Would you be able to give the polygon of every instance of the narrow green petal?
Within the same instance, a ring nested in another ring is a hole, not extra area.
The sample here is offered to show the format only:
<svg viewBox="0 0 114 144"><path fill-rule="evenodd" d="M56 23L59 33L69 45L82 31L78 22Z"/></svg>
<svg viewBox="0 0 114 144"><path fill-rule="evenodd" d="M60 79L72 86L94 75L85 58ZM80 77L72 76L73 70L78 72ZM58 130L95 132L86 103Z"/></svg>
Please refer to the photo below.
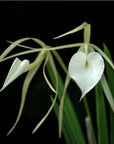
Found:
<svg viewBox="0 0 114 144"><path fill-rule="evenodd" d="M25 78L22 90L22 95L21 102L17 118L14 124L10 130L7 134L8 135L12 132L18 123L22 114L24 106L27 93L29 86L34 76L38 70L42 63L45 57L46 56L42 56L46 54L44 53L39 53L36 59L35 63L35 67L30 69L26 76L26 78ZM42 43L40 43L40 40L39 42L43 48L44 44ZM37 66L36 64L37 61Z"/></svg>
<svg viewBox="0 0 114 144"><path fill-rule="evenodd" d="M70 34L77 32L83 29L87 26L87 23L85 22L83 23L79 26L72 30L61 35L54 38L55 39L57 39Z"/></svg>
<svg viewBox="0 0 114 144"><path fill-rule="evenodd" d="M99 82L95 88L96 98L96 110L97 122L97 126L98 140L98 144L109 144L108 131L108 127L107 123L108 125L107 120L106 109L104 97L102 88L100 83Z"/></svg>
<svg viewBox="0 0 114 144"><path fill-rule="evenodd" d="M21 44L17 44L17 46L28 49L32 50L37 48L35 48L31 47L22 45ZM8 40L6 41L9 42L11 44L13 44L13 42Z"/></svg>
<svg viewBox="0 0 114 144"><path fill-rule="evenodd" d="M48 51L51 51L65 49L79 47L85 44L83 43L73 43L75 44L71 44L59 46L48 48L47 49L46 45L44 45L42 50L42 48L34 48L34 49L31 47L32 50L26 50L26 51L14 54L3 59L4 58L0 58L0 62L2 62L11 58L16 57L22 55L30 54L33 53L37 53L41 51L45 51L43 50ZM20 46L18 44L15 46ZM27 46L22 46L25 47Z"/></svg>
<svg viewBox="0 0 114 144"><path fill-rule="evenodd" d="M91 31L91 27L90 24L86 24L86 26L84 28L84 43L86 43L88 45L90 42Z"/></svg>
<svg viewBox="0 0 114 144"><path fill-rule="evenodd" d="M46 59L45 58L45 62L43 68L43 74L46 81L51 90L55 93L56 93L56 91L53 87L46 75L45 68L46 67L48 60L49 62L49 57L50 53L48 51Z"/></svg>
<svg viewBox="0 0 114 144"><path fill-rule="evenodd" d="M4 51L0 57L0 62L5 56L6 58L6 55L12 51L18 44L23 42L27 40L30 40L32 38L23 38L21 39L20 39L14 42Z"/></svg>
<svg viewBox="0 0 114 144"><path fill-rule="evenodd" d="M58 52L54 50L55 51L52 51L54 55L61 67L64 71L66 74L68 71L61 57L58 53Z"/></svg>
<svg viewBox="0 0 114 144"><path fill-rule="evenodd" d="M40 65L39 65L34 69L33 69L27 73L27 75L24 81L22 92L22 96L21 103L19 110L19 112L16 120L14 124L10 130L7 134L8 135L13 131L19 121L22 114L22 113L24 106L27 93L29 86L31 82L31 81L36 73Z"/></svg>
<svg viewBox="0 0 114 144"><path fill-rule="evenodd" d="M55 81L56 81L56 92L54 100L49 109L45 115L37 125L34 129L32 133L35 133L38 128L39 128L49 115L53 108L55 104L57 98L58 90L58 77L57 76L55 64L53 58L51 54L50 54L49 58L49 62L51 66L51 68L53 72Z"/></svg>
<svg viewBox="0 0 114 144"><path fill-rule="evenodd" d="M28 50L24 52L19 52L21 53L14 54L6 58L5 57L17 46L19 46L19 44L25 41L29 40L33 40L34 41L42 47L45 47L46 46L44 42L36 38L23 38L21 39L20 39L14 42L4 51L0 57L0 62L7 60L11 58L16 57L20 55L28 54L33 52L34 53L35 52L42 51L42 49L38 50L36 48L34 49L29 47L30 48L28 49L32 49L33 50ZM23 46L27 48L28 48L27 46Z"/></svg>

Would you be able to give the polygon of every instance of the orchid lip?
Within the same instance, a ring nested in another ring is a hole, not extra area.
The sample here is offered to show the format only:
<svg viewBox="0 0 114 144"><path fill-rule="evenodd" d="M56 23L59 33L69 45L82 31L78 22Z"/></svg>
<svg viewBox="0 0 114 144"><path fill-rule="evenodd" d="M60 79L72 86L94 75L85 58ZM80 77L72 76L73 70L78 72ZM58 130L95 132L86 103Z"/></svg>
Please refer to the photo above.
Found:
<svg viewBox="0 0 114 144"><path fill-rule="evenodd" d="M97 83L98 83L102 76L104 69L104 61L102 57L99 53L95 52L91 52L87 55L83 52L81 51L79 51L73 55L69 63L69 73L72 79L74 79L77 84L81 90L82 92L81 100Z"/></svg>

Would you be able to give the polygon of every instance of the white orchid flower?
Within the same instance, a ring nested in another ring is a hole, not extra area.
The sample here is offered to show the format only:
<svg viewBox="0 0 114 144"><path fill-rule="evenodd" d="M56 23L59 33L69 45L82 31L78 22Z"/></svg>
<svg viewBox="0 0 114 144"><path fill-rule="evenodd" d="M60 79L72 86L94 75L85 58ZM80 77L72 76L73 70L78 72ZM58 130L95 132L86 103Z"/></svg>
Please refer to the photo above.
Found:
<svg viewBox="0 0 114 144"><path fill-rule="evenodd" d="M75 80L75 81L81 90L82 92L81 100L97 83L98 83L101 78L104 71L104 61L101 55L97 52L91 52L87 55L83 52L81 51L79 51L73 55L69 63L69 68L68 66L69 73L71 78Z"/></svg>
<svg viewBox="0 0 114 144"><path fill-rule="evenodd" d="M25 72L27 71L29 63L29 60L26 59L22 61L18 58L16 58L12 64L12 65L9 71L4 83L3 86L0 91L2 91L4 89L12 82L21 75Z"/></svg>
<svg viewBox="0 0 114 144"><path fill-rule="evenodd" d="M84 23L83 24L76 28L55 38L55 39L58 38L74 33L81 30L82 29L84 29L84 44L80 47L79 51L74 54L71 59L69 63L68 69L70 77L75 80L75 81L81 90L82 91L82 95L80 100L98 83L101 78L104 71L104 61L101 55L97 52L95 52L93 48L89 46L90 42L91 28L90 24Z"/></svg>
<svg viewBox="0 0 114 144"><path fill-rule="evenodd" d="M108 87L107 81L102 76L102 75L104 71L104 62L103 58L108 62L110 66L114 69L114 65L113 64L110 60L100 48L95 45L90 43L90 25L85 22L81 25L73 30L70 31L55 38L55 39L74 33L83 29L84 29L84 42L82 43L76 43L53 47L47 46L45 43L38 39L34 38L23 38L14 42L10 42L11 44L3 53L0 57L0 62L2 62L11 58L16 57L22 55L33 53L38 53L37 57L36 58L33 63L29 64L29 60L26 59L22 61L20 59L16 58L13 63L11 67L4 83L3 86L0 91L1 91L17 78L24 73L28 71L28 72L24 81L22 91L22 98L20 107L18 115L16 120L14 124L10 130L7 134L8 135L13 131L19 121L22 114L27 93L31 81L43 62L45 60L43 68L43 74L46 81L49 86L55 93L55 97L53 102L51 106L44 117L41 120L38 124L33 131L33 133L38 129L45 120L50 113L56 101L58 93L58 78L56 68L51 51L52 51L58 61L63 69L67 74L64 87L63 94L60 105L59 118L59 134L61 137L62 122L62 118L64 99L66 90L70 81L70 76L72 78L73 78L81 89L82 93L81 99L98 83L101 78L101 80L103 89L105 93L111 107L114 112L114 102L112 96ZM55 50L57 50L69 48L73 48L74 47L81 47L77 53L73 55L71 59L69 64L68 71L62 60L62 59L59 55ZM49 81L47 77L45 72L45 68L48 62L49 62L51 68L54 76L55 78L56 85L55 90ZM35 48L23 45L20 44L23 42L28 40L32 40L36 42L37 44L41 46L41 48ZM16 46L19 46L24 48L27 49L26 51L14 54L10 56L6 57ZM97 52L94 51L90 48L93 47Z"/></svg>
<svg viewBox="0 0 114 144"><path fill-rule="evenodd" d="M0 62L2 62L11 58L16 57L20 55L21 55L34 52L34 49L36 53L37 52L39 52L34 62L30 63L29 64L29 60L25 59L22 61L18 58L16 58L12 64L5 81L3 85L3 86L0 91L1 91L4 89L12 82L21 75L26 72L28 72L25 78L22 89L22 97L20 106L17 118L14 124L7 134L8 135L13 131L19 121L22 114L22 113L24 106L25 101L28 89L31 82L31 81L38 70L43 62L45 60L43 68L43 74L46 81L50 88L55 92L55 96L54 100L52 104L45 115L44 116L41 120L37 125L33 131L33 133L37 130L46 119L52 110L56 101L58 92L58 78L57 76L55 64L52 56L44 42L41 41L41 40L34 38L23 38L21 39L16 41L12 43L13 42L9 42L12 44L1 54L0 58ZM45 72L45 68L48 62L49 62L54 75L56 81L56 85L55 90L49 81L47 77ZM30 39L36 42L43 48L36 49L37 48L33 48L26 46L20 45L20 43ZM24 48L30 49L29 50L15 54L12 55L8 57L6 57L9 52L13 50L17 45L21 46Z"/></svg>

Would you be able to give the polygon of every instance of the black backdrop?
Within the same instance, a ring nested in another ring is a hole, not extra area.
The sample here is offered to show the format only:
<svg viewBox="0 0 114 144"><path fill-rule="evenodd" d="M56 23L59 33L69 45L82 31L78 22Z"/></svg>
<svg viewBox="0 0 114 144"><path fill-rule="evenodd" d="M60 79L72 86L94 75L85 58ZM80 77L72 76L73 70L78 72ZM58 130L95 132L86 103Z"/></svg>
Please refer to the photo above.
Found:
<svg viewBox="0 0 114 144"><path fill-rule="evenodd" d="M72 29L80 25L85 21L91 24L92 33L91 36L91 42L97 45L102 48L103 41L105 42L109 48L113 57L114 37L114 2L66 2L61 2L0 2L0 53L2 53L7 47L9 45L6 40L14 41L20 38L27 37L36 37L44 41L46 44L54 46L58 45L71 43L76 42L81 42L83 39L82 31L72 35L57 40L53 40L52 38ZM1 144L5 142L9 143L10 142L23 142L23 140L32 140L31 144L32 143L42 143L42 144L46 142L50 144L64 143L64 139L59 140L58 135L58 130L57 121L53 112L37 132L32 136L31 132L37 123L46 111L50 105L50 101L49 96L42 97L45 95L45 91L51 93L47 86L42 78L42 71L34 78L34 84L30 86L32 90L29 91L27 100L23 115L19 123L13 133L8 137L4 136L11 127L16 118L18 111L20 102L21 90L21 85L23 81L24 75L19 79L13 83L4 91L0 93L0 136ZM13 60L8 61L0 64L0 77L1 81L0 85L1 87L4 80L8 70ZM69 51L64 50L60 53L67 65L71 56L74 52L74 50ZM43 82L37 85L38 81L42 81ZM34 89L38 91L33 94Z"/></svg>

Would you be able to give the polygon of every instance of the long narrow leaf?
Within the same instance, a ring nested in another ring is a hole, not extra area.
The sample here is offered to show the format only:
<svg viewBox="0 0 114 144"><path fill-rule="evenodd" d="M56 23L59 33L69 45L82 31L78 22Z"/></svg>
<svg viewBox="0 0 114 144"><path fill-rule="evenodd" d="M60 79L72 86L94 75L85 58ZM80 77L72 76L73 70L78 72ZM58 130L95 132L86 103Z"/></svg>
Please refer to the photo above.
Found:
<svg viewBox="0 0 114 144"><path fill-rule="evenodd" d="M76 144L75 139L72 132L71 127L69 125L65 115L63 114L64 117L63 122L63 128L62 128L65 139L67 144ZM59 109L59 106L57 102L56 101L54 108L55 113L58 120ZM51 98L52 103L54 99L51 97Z"/></svg>
<svg viewBox="0 0 114 144"><path fill-rule="evenodd" d="M114 72L107 62L106 63L106 68L108 83L112 94L113 100L114 98ZM110 110L110 144L113 144L114 142L114 112L113 114L112 110ZM106 45L104 43L104 51L105 53L110 59L112 62L112 58L110 53Z"/></svg>
<svg viewBox="0 0 114 144"><path fill-rule="evenodd" d="M75 143L78 144L85 144L85 141L81 127L79 122L78 119L77 115L75 111L72 103L69 97L68 93L67 92L65 97L64 104L64 115L66 116L67 124L68 122L68 127L70 127L72 132L72 136L75 140ZM58 98L60 102L60 100L63 94L64 85L61 77L60 76L59 72L57 71L58 78L59 84ZM48 63L47 67L50 78L55 88L55 81L53 77L53 74L50 68L50 66ZM66 132L68 133L67 130ZM63 122L64 124L64 121Z"/></svg>
<svg viewBox="0 0 114 144"><path fill-rule="evenodd" d="M106 108L104 98L103 91L100 83L99 82L95 88L96 96L96 108L97 122L98 139L98 144L109 144L108 134L107 121Z"/></svg>
<svg viewBox="0 0 114 144"><path fill-rule="evenodd" d="M101 79L101 84L106 97L111 108L114 113L114 100L111 93L109 86L105 77L103 73L103 75Z"/></svg>

